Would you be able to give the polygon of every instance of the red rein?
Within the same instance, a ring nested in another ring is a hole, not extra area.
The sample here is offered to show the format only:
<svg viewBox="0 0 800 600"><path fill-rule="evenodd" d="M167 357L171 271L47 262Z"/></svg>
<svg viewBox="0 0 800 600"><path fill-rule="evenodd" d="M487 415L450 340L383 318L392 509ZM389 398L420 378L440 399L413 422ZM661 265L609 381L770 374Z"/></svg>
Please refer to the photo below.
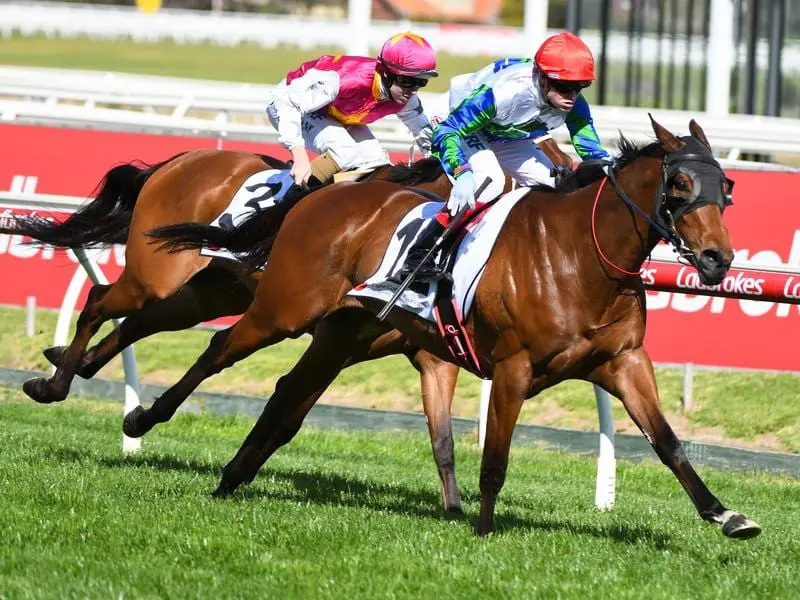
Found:
<svg viewBox="0 0 800 600"><path fill-rule="evenodd" d="M608 179L607 175L602 181L599 187L593 204L591 221L592 233L595 246L602 260L608 265L619 272L631 276L640 276L641 271L634 272L625 270L615 264L607 258L600 247L596 231L595 220L596 209L603 189Z"/></svg>

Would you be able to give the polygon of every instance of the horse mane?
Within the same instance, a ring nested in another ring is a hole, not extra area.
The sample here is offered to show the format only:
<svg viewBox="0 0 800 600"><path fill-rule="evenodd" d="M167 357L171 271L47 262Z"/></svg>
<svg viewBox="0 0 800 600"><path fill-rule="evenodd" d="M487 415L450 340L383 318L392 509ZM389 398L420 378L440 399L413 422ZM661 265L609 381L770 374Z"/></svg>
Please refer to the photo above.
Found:
<svg viewBox="0 0 800 600"><path fill-rule="evenodd" d="M433 182L443 175L444 171L439 160L434 157L422 158L411 165L406 165L402 163L390 166L387 171L376 170L360 179L358 181L366 181L371 179L380 172L380 180L407 186L413 186L421 184Z"/></svg>
<svg viewBox="0 0 800 600"><path fill-rule="evenodd" d="M589 185L601 179L605 174L600 165L589 162L579 164L578 168L562 180L557 188L553 188L545 184L539 184L532 187L533 190L559 194L571 193ZM619 171L641 157L650 156L656 156L663 153L661 144L657 141L645 144L638 145L621 134L616 144L619 152L615 158L615 170Z"/></svg>

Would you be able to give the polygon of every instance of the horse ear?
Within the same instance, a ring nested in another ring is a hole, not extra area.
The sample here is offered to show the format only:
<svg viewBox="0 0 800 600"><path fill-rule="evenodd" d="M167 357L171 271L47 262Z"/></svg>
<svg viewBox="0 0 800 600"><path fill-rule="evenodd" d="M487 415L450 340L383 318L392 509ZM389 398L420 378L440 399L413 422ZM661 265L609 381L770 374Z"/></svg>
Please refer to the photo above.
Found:
<svg viewBox="0 0 800 600"><path fill-rule="evenodd" d="M647 113L651 120L651 124L658 140L667 152L675 152L681 149L684 144L679 138L655 121L651 113Z"/></svg>
<svg viewBox="0 0 800 600"><path fill-rule="evenodd" d="M689 122L689 129L691 134L708 148L711 149L711 147L703 130L699 124L693 119Z"/></svg>

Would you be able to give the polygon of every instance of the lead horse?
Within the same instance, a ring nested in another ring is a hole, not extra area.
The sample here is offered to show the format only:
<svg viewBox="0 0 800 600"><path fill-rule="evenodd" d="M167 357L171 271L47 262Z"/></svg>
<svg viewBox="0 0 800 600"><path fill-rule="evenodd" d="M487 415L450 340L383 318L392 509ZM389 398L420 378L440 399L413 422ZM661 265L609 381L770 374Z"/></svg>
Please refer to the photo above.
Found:
<svg viewBox="0 0 800 600"><path fill-rule="evenodd" d="M671 469L704 520L720 524L726 537L745 538L756 536L761 528L745 515L727 509L708 489L691 464L661 410L652 363L643 347L646 320L645 293L638 271L658 241L665 236L697 270L704 285L717 285L726 275L734 254L723 219L730 184L712 153L703 129L692 119L689 136L676 137L650 117L657 141L640 149L621 138L621 153L610 165L579 168L570 191L532 190L513 208L496 241L465 323L483 371L491 374L493 382L480 475L481 508L476 532L483 536L494 530L494 508L505 478L512 435L523 401L566 379L581 379L597 384L619 399L664 464ZM427 199L421 194L387 183L375 182L326 188L312 195L289 214L276 239L252 304L234 327L216 334L205 352L178 383L157 400L151 409L128 414L124 430L134 435L152 426L153 414L181 403L203 380L260 349L315 325L314 340L294 368L279 380L263 412L234 458L225 467L215 496L226 496L253 479L267 458L294 437L311 407L343 368L375 338L379 303L346 295L375 271L398 223L409 210ZM434 325L397 309L387 319L414 344L447 361L451 358Z"/></svg>

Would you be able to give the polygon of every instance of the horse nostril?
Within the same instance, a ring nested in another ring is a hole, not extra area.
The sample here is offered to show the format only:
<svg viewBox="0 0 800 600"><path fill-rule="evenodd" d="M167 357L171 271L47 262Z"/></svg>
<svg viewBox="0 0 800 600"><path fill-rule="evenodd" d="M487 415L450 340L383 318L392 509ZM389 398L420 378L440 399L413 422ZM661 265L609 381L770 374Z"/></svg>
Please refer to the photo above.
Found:
<svg viewBox="0 0 800 600"><path fill-rule="evenodd" d="M711 267L728 267L731 261L726 259L726 258L722 252L716 249L706 249L701 252L700 258L702 262Z"/></svg>

